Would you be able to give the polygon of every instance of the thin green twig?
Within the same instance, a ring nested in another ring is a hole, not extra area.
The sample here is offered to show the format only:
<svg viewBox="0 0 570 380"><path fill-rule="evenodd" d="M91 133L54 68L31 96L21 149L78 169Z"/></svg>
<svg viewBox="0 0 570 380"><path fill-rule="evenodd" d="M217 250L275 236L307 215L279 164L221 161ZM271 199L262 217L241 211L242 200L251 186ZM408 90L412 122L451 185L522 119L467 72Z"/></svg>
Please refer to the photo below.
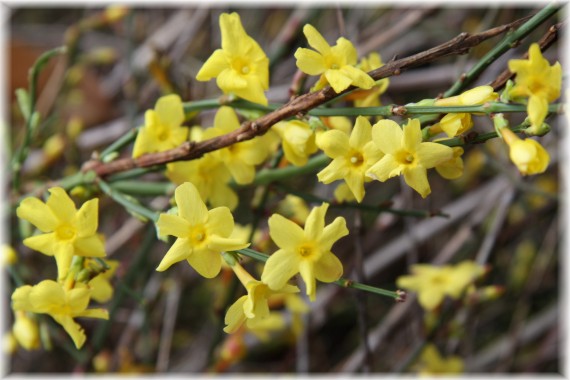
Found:
<svg viewBox="0 0 570 380"><path fill-rule="evenodd" d="M352 288L376 294L386 296L392 298L396 300L401 300L401 296L397 292L384 289L364 284L359 283L345 278L341 278L333 283L346 288ZM233 252L249 257L258 261L265 262L269 259L270 256L260 252L247 248L239 250Z"/></svg>
<svg viewBox="0 0 570 380"><path fill-rule="evenodd" d="M104 180L99 179L97 183L100 189L111 198L120 204L124 206L127 210L131 212L142 216L154 222L158 221L159 213L151 210L135 202L135 200L118 191L114 189L108 184Z"/></svg>

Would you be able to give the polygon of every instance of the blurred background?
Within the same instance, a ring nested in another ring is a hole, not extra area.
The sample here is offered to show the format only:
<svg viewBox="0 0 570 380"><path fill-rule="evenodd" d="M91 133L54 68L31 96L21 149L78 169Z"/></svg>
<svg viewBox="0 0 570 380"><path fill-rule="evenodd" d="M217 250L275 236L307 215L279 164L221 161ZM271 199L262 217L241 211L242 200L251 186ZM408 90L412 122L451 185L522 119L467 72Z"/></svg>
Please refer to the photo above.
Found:
<svg viewBox="0 0 570 380"><path fill-rule="evenodd" d="M24 121L16 102L15 89L27 86L28 70L43 52L66 44L69 54L52 59L39 78L37 108L43 117L23 169L24 193L75 172L93 155L142 122L144 111L153 107L159 96L175 92L185 101L215 98L221 95L214 82L199 82L194 79L203 62L220 46L219 14L237 11L248 34L258 42L270 59L269 103L285 103L297 69L293 54L298 47L307 47L301 28L309 22L332 44L342 35L355 43L360 57L377 51L385 62L429 49L463 32L476 33L535 13L539 8L503 6L470 8L436 4L411 8L367 5L315 7L280 7L233 6L214 8L130 6L125 13L105 11L103 7L16 7L12 5L8 28L8 67L9 133L12 152L23 139ZM21 348L6 354L13 373L149 372L192 373L217 372L244 373L423 372L417 349L426 343L424 324L430 322L412 294L399 305L391 299L320 283L316 302L293 324L293 315L285 313L284 325L263 337L247 334L232 337L222 332L231 270L210 281L200 277L188 265L177 265L162 274L154 270L169 246L157 240L152 226L141 223L111 200L101 195L99 231L106 235L108 256L120 263L113 278L114 296L105 307L112 313L109 321L81 319L89 340L81 351L76 351L62 329L49 324L52 348L27 351ZM552 156L548 171L538 176L522 177L508 158L506 146L496 139L464 149L465 175L450 182L430 172L431 195L425 201L397 179L368 185L366 200L372 204L390 201L394 208L445 212L449 217L416 218L384 213L334 209L328 216L345 215L351 234L334 246L345 267L345 277L354 278L360 260L364 265L365 283L394 290L397 277L408 274L411 263L446 263L480 259L488 265L489 271L479 286L500 285L502 295L465 306L447 300L445 323L430 340L442 357L459 356L467 373L556 373L561 372L559 306L559 201L558 159L561 121L551 116L552 131L539 140ZM387 92L382 95L382 104L405 104L439 96L503 37L499 36L485 41L465 55L447 57L391 77ZM18 253L17 270L29 285L56 276L52 259L24 247L18 239L16 218L11 218L11 243ZM271 190L259 229L267 238L266 217L282 208L289 188L331 199L333 187L318 183L314 174L289 179ZM508 59L520 57L559 20L555 16L536 29L518 46L493 63L472 86L489 84L506 68ZM236 222L245 225L252 222L251 204L258 193L254 187L239 189L240 205L235 214ZM212 125L214 110L197 114L187 125ZM474 132L492 132L492 122L485 116L475 116ZM168 196L142 198L157 210L168 206ZM557 42L543 54L552 63L560 59ZM148 182L164 179L161 173L150 173ZM512 115L511 124L523 121L524 115ZM3 303L9 312L9 294ZM267 243L268 254L275 248Z"/></svg>

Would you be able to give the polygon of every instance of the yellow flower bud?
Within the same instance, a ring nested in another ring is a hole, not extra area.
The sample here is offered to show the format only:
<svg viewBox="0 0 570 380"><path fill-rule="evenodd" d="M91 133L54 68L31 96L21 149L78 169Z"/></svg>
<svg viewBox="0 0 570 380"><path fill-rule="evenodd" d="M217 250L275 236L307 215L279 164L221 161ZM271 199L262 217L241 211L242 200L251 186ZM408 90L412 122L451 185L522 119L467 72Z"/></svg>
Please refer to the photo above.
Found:
<svg viewBox="0 0 570 380"><path fill-rule="evenodd" d="M545 171L549 163L550 159L548 152L536 141L528 138L524 140L519 138L508 128L501 129L501 133L506 143L509 145L510 151L509 155L511 160L523 175L539 174Z"/></svg>
<svg viewBox="0 0 570 380"><path fill-rule="evenodd" d="M14 265L17 261L17 254L15 250L9 245L6 245L6 244L2 246L2 264L5 266Z"/></svg>
<svg viewBox="0 0 570 380"><path fill-rule="evenodd" d="M63 136L58 133L48 138L44 144L43 149L46 159L46 161L50 162L55 160L60 157L63 153L65 148L65 140Z"/></svg>
<svg viewBox="0 0 570 380"><path fill-rule="evenodd" d="M13 326L12 330L15 338L19 345L28 351L39 348L40 344L39 331L37 323L26 315L27 314L19 311L16 315L16 320Z"/></svg>

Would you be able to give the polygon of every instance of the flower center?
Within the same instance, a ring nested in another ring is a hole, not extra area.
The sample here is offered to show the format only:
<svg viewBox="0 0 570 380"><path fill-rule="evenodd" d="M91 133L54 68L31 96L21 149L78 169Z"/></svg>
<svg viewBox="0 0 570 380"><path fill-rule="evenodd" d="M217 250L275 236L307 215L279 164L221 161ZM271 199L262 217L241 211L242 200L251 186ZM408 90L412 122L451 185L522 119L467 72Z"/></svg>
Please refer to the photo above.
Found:
<svg viewBox="0 0 570 380"><path fill-rule="evenodd" d="M238 74L245 75L249 74L251 72L251 68L246 60L240 57L233 59L232 63L231 64L232 67Z"/></svg>
<svg viewBox="0 0 570 380"><path fill-rule="evenodd" d="M395 156L396 160L402 165L410 165L414 164L415 160L415 158L414 154L404 150L400 150L402 151L397 152Z"/></svg>
<svg viewBox="0 0 570 380"><path fill-rule="evenodd" d="M169 130L168 132L167 128L161 128L159 133L158 136L157 136L160 141L166 141L169 137Z"/></svg>
<svg viewBox="0 0 570 380"><path fill-rule="evenodd" d="M59 240L71 240L75 237L76 233L75 229L71 226L68 224L64 224L59 227L55 230L56 235Z"/></svg>
<svg viewBox="0 0 570 380"><path fill-rule="evenodd" d="M190 239L194 246L195 245L199 245L203 243L206 239L206 232L203 226L199 225L200 226L194 226L191 228L190 235Z"/></svg>
<svg viewBox="0 0 570 380"><path fill-rule="evenodd" d="M246 75L247 74L251 71L250 70L248 66L243 66L241 70L242 74Z"/></svg>
<svg viewBox="0 0 570 380"><path fill-rule="evenodd" d="M314 256L318 254L318 249L315 249L314 245L309 243L305 243L305 244L300 245L297 250L300 256L304 258L317 258Z"/></svg>
<svg viewBox="0 0 570 380"><path fill-rule="evenodd" d="M339 69L339 65L335 63L333 63L330 68L334 70L335 70Z"/></svg>
<svg viewBox="0 0 570 380"><path fill-rule="evenodd" d="M364 161L363 155L362 154L358 152L355 152L351 155L350 160L351 164L356 167L361 166Z"/></svg>

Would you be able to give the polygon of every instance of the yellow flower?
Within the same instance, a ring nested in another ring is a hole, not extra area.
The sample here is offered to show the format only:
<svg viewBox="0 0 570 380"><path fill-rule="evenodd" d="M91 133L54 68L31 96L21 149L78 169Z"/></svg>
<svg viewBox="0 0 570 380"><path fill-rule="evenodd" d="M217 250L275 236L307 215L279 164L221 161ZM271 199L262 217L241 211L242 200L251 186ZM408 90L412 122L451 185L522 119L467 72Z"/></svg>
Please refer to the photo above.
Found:
<svg viewBox="0 0 570 380"><path fill-rule="evenodd" d="M106 260L107 265L109 265L109 269L106 271L96 276L89 281L87 285L91 290L91 298L96 301L100 303L104 303L111 299L113 295L113 287L110 282L119 265L119 261L115 260Z"/></svg>
<svg viewBox="0 0 570 380"><path fill-rule="evenodd" d="M409 119L408 123L403 127L403 131L397 123L391 120L381 120L372 127L372 137L375 144L385 155L369 169L366 175L383 182L392 177L403 174L406 183L415 190L424 198L432 192L427 177L427 170L453 157L453 150L449 147L441 144L429 142L422 142L422 134L419 119Z"/></svg>
<svg viewBox="0 0 570 380"><path fill-rule="evenodd" d="M333 159L330 164L317 174L319 181L328 184L336 180L344 179L358 202L361 202L365 194L364 186L364 182L372 181L370 177L366 177L365 174L373 165L381 159L384 155L376 146L372 140L372 128L369 122L365 117L359 116L356 121L354 128L349 137L347 134L337 130L328 131L320 135L317 141L317 145L323 150L325 154Z"/></svg>
<svg viewBox="0 0 570 380"><path fill-rule="evenodd" d="M464 152L463 148L459 147L453 147L453 157L448 160L441 163L435 166L436 171L445 179L455 179L460 178L463 174L463 167L464 169L463 161L461 157Z"/></svg>
<svg viewBox="0 0 570 380"><path fill-rule="evenodd" d="M85 342L86 338L84 331L73 319L77 317L84 317L108 319L108 312L103 309L87 309L90 298L90 290L86 288L75 288L69 289L61 284L51 280L45 280L34 286L25 285L16 289L12 295L12 308L16 311L28 311L28 312L49 314L55 321L61 325L70 336L77 348L81 348Z"/></svg>
<svg viewBox="0 0 570 380"><path fill-rule="evenodd" d="M160 235L172 235L178 238L166 254L159 265L156 271L164 271L177 262L185 260L201 275L207 278L213 278L220 272L222 259L220 252L224 251L241 249L249 246L236 239L230 239L234 224L233 216L227 207L219 207L208 211L195 186L188 182L177 187L175 191L175 198L178 209L178 215L161 213L157 224Z"/></svg>
<svg viewBox="0 0 570 380"><path fill-rule="evenodd" d="M181 161L170 163L166 165L166 176L174 183L179 185L185 182L190 182L195 184L202 199L213 207L225 206L234 211L239 201L237 195L228 184L231 179L231 174L225 165L212 154L206 154L201 158L188 161ZM191 137L191 141L201 141L203 132L200 127L192 128Z"/></svg>
<svg viewBox="0 0 570 380"><path fill-rule="evenodd" d="M503 128L500 130L504 140L508 145L510 149L509 155L511 160L517 167L521 174L526 175L539 174L544 172L548 166L550 159L548 152L535 140L528 138L524 140L520 139L514 132L507 128Z"/></svg>
<svg viewBox="0 0 570 380"><path fill-rule="evenodd" d="M481 105L496 100L499 95L495 92L491 86L480 86L464 92L459 95L447 98L439 99L434 102L434 106L464 106ZM430 134L436 134L442 131L446 133L450 138L466 132L473 127L472 117L470 113L449 113L442 118L439 123L434 124L430 129Z"/></svg>
<svg viewBox="0 0 570 380"><path fill-rule="evenodd" d="M19 345L28 351L36 349L40 347L40 337L38 325L36 321L28 316L25 311L17 311L15 314L15 321L13 325L12 330L14 337Z"/></svg>
<svg viewBox="0 0 570 380"><path fill-rule="evenodd" d="M78 212L73 202L61 187L49 188L50 195L46 203L34 197L30 197L23 200L17 210L17 217L28 221L44 233L24 239L23 244L44 254L55 257L58 269L58 278L63 279L66 275L70 266L73 255L88 257L105 257L103 238L96 233L98 225L98 198L85 202Z"/></svg>
<svg viewBox="0 0 570 380"><path fill-rule="evenodd" d="M279 289L275 290L270 289L266 283L254 279L240 264L236 263L232 268L236 274L241 283L246 287L248 294L239 298L236 302L229 307L225 319L226 326L223 330L227 333L234 333L247 320L247 327L255 327L256 324L270 316L269 306L267 300L271 295L278 293L296 293L300 290L295 286L284 284Z"/></svg>
<svg viewBox="0 0 570 380"><path fill-rule="evenodd" d="M263 162L269 153L266 147L264 136L254 139L238 143L216 151L212 153L215 157L224 163L238 184L247 184L252 182L255 176L255 166ZM240 123L234 110L230 107L221 107L216 114L214 121L214 127L206 130L203 135L204 140L232 132L240 127Z"/></svg>
<svg viewBox="0 0 570 380"><path fill-rule="evenodd" d="M220 15L221 42L222 48L215 51L208 59L198 73L196 79L200 81L208 81L215 77L219 88L225 93L232 93L251 102L267 105L267 100L263 91L269 88L269 61L264 52L254 39L247 35L241 23L240 16L236 13L229 14L225 13Z"/></svg>
<svg viewBox="0 0 570 380"><path fill-rule="evenodd" d="M560 95L562 77L562 73L560 63L558 62L551 66L547 60L542 56L538 43L533 43L529 49L529 60L510 60L508 64L510 71L516 74L514 87L510 90L509 95L515 100L519 100L516 98L528 98L527 110L532 126L541 127L548 112L548 103L557 99Z"/></svg>
<svg viewBox="0 0 570 380"><path fill-rule="evenodd" d="M376 107L381 106L380 97L387 89L389 85L389 78L384 78L374 82L376 83L370 90L361 90L355 91L347 95L344 99L353 101L355 107ZM360 65L360 67L363 71L368 72L380 68L383 64L380 55L374 52L369 54L368 58L362 58Z"/></svg>
<svg viewBox="0 0 570 380"><path fill-rule="evenodd" d="M296 166L304 166L307 162L310 155L316 152L318 148L315 142L315 135L308 124L304 122L296 120L291 121L283 121L276 124L271 128L281 137L282 141L283 149L286 159Z"/></svg>
<svg viewBox="0 0 570 380"><path fill-rule="evenodd" d="M334 197L336 201L340 203L347 202L351 202L356 200L356 199L353 193L346 182L341 182L343 183L338 184L334 191Z"/></svg>
<svg viewBox="0 0 570 380"><path fill-rule="evenodd" d="M159 98L154 109L145 111L145 125L140 128L135 141L133 151L133 159L147 153L159 152L174 148L186 141L188 136L188 128L180 126L184 120L184 112L181 100L178 95L173 94Z"/></svg>
<svg viewBox="0 0 570 380"><path fill-rule="evenodd" d="M16 251L11 246L7 244L3 244L2 247L2 255L1 262L3 266L9 266L14 264L18 261L18 257Z"/></svg>
<svg viewBox="0 0 570 380"><path fill-rule="evenodd" d="M280 249L271 255L267 261L260 279L274 290L281 289L291 277L299 272L305 283L307 295L314 302L316 295L316 280L324 282L332 282L337 280L341 277L343 270L342 264L339 260L331 251L332 245L339 239L349 233L344 218L338 217L330 224L325 227L325 215L329 205L324 203L319 207L314 207L307 219L304 230L293 222L278 214L273 214L269 219L270 236Z"/></svg>
<svg viewBox="0 0 570 380"><path fill-rule="evenodd" d="M446 295L455 299L459 298L466 287L484 273L484 267L471 261L464 261L454 266L450 265L439 267L427 264L419 264L413 265L411 269L412 275L406 276L400 276L397 280L397 286L413 291L418 292L418 301L423 308L430 311L436 308L443 300Z"/></svg>
<svg viewBox="0 0 570 380"><path fill-rule="evenodd" d="M306 202L301 198L294 195L288 194L283 200L279 202L277 211L281 214L297 223L297 224L302 225L307 218L310 212Z"/></svg>
<svg viewBox="0 0 570 380"><path fill-rule="evenodd" d="M452 356L445 359L441 357L436 347L432 344L428 344L424 349L419 359L420 366L419 371L420 375L454 374L462 373L464 366L463 362L460 357Z"/></svg>
<svg viewBox="0 0 570 380"><path fill-rule="evenodd" d="M319 90L329 83L336 93L340 93L351 85L365 89L369 89L374 86L375 82L367 73L362 70L355 67L357 63L357 51L350 41L342 37L337 40L337 44L332 47L328 44L321 34L312 26L308 24L304 26L303 31L307 39L310 46L314 48L317 52L304 48L298 48L295 53L296 65L300 70L309 75L321 75L320 79L312 90Z"/></svg>

